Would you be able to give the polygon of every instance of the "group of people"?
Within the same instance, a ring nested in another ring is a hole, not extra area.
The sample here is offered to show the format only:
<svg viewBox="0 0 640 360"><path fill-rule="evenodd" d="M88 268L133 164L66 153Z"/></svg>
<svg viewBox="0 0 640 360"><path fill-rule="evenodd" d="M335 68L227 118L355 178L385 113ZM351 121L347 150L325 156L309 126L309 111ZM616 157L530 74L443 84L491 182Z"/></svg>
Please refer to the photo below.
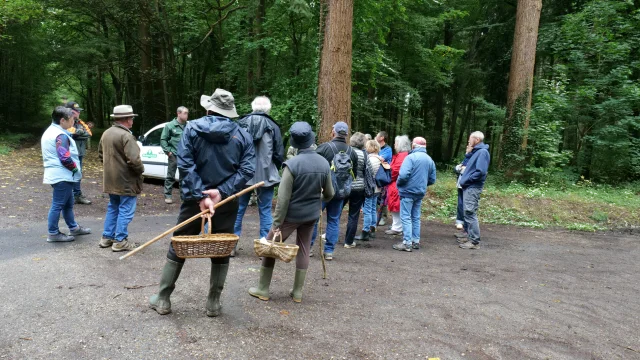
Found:
<svg viewBox="0 0 640 360"><path fill-rule="evenodd" d="M284 242L294 231L299 249L296 259L296 270L293 287L289 294L295 302L300 302L313 245L318 235L318 224L324 223L322 214L326 211L326 232L324 236L324 259L333 260L338 239L340 220L344 206L349 205L344 247L350 249L356 246L355 240L368 241L374 237L378 226L384 226L387 208L394 220L386 234L402 236L402 241L393 245L393 249L408 252L420 249L420 228L421 204L429 186L436 182L436 166L426 151L427 141L421 137L397 136L394 143L395 157L387 141L388 136L383 130L374 139L357 131L348 140L349 128L345 122L336 122L332 131L332 140L316 147L316 136L308 122L296 122L289 128L290 146L286 154L281 130L270 114L271 104L268 98L261 96L252 101L252 113L238 118L233 94L217 88L211 96L202 95L200 103L207 112L204 117L187 122L188 110L183 107L178 108L177 118L166 126L162 136L162 146L170 161L165 188L165 202L172 203L171 191L175 178L175 167L179 170L181 204L177 222L182 222L207 209L214 215L207 219L212 233L242 233L242 221L251 196L247 194L214 210L217 203L253 184L265 182L256 192L260 223L258 236L271 240L278 235ZM143 170L139 148L130 130L136 115L129 105L118 105L113 112L114 125L103 133L99 147L99 154L104 166L103 190L110 196L100 247L111 247L113 251L128 251L137 246L128 240L127 228L135 212L137 194L141 192ZM74 120L71 110L59 106L52 114L53 122L43 136L42 149L45 166L45 183L53 185L54 195L49 217L49 241L71 241L73 236L87 234L92 230L77 225L73 217L73 186L82 178L77 146L69 130ZM462 249L479 248L480 233L476 215L479 198L489 165L489 154L480 131L470 135L466 158L457 168L463 235L457 234ZM178 257L170 243L158 292L150 298L150 306L160 314L171 313L170 297L186 260ZM206 316L219 316L221 309L220 298L231 257L211 258L210 285L206 308ZM258 285L249 289L249 294L262 300L270 300L269 289L276 260L265 257L262 261ZM200 234L201 227L193 222L174 232L174 236ZM390 172L391 184L382 187L374 178L381 170ZM69 236L60 232L57 226L61 210L70 230ZM364 227L356 237L361 210L364 215ZM278 186L276 206L272 212L273 198Z"/></svg>

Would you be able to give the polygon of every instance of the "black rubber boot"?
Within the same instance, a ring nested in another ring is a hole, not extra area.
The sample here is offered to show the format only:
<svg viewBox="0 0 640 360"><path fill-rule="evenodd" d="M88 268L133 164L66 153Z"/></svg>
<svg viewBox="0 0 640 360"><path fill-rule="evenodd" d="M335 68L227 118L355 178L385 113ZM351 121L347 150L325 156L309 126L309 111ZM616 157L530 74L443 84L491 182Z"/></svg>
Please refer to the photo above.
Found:
<svg viewBox="0 0 640 360"><path fill-rule="evenodd" d="M177 280L183 267L184 263L179 263L168 259L162 271L159 289L159 293L150 297L150 305L158 314L163 315L171 313L171 307L170 296L175 288L175 283Z"/></svg>
<svg viewBox="0 0 640 360"><path fill-rule="evenodd" d="M220 296L223 289L229 267L229 263L223 264L216 264L212 263L211 267L210 286L206 307L206 315L210 317L216 317L220 315L221 307L220 300Z"/></svg>
<svg viewBox="0 0 640 360"><path fill-rule="evenodd" d="M363 229L360 236L356 236L355 239L358 240L365 241L369 241L370 237L370 233L368 231L364 231Z"/></svg>

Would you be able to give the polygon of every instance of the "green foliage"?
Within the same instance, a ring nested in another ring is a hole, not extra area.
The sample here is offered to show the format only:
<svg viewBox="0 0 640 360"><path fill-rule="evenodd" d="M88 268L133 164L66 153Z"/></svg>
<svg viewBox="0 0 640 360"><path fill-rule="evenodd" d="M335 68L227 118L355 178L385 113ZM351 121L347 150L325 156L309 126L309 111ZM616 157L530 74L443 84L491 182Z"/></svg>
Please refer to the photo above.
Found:
<svg viewBox="0 0 640 360"><path fill-rule="evenodd" d="M26 140L30 140L33 136L29 134L19 133L0 133L0 155L8 155L14 150L21 146Z"/></svg>

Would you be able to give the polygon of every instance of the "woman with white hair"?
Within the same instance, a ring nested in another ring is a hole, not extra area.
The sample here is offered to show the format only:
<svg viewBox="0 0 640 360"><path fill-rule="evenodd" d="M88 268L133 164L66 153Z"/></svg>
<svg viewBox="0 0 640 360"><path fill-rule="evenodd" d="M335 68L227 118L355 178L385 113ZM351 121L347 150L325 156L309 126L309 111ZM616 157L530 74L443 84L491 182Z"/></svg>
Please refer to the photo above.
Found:
<svg viewBox="0 0 640 360"><path fill-rule="evenodd" d="M387 195L388 208L391 213L393 221L390 229L384 232L389 235L402 235L402 223L400 217L400 198L396 183L400 170L402 164L412 148L411 141L408 136L403 135L401 136L396 136L394 147L396 154L393 158L391 165L391 184L388 186Z"/></svg>

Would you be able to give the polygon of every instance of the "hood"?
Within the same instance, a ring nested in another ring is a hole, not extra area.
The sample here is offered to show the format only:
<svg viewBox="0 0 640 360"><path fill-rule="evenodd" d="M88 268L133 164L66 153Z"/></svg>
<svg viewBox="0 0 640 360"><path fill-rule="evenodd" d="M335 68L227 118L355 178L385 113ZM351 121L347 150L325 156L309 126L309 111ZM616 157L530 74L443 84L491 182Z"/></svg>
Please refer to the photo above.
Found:
<svg viewBox="0 0 640 360"><path fill-rule="evenodd" d="M188 123L197 132L198 136L211 143L220 144L227 144L238 129L238 125L228 118L215 116L206 116Z"/></svg>
<svg viewBox="0 0 640 360"><path fill-rule="evenodd" d="M269 131L273 131L273 125L270 123L274 121L265 113L252 113L242 117L237 122L239 126L247 131L252 137L254 142L255 142L261 139L265 132Z"/></svg>
<svg viewBox="0 0 640 360"><path fill-rule="evenodd" d="M478 144L474 147L472 152L474 152L481 149L489 150L489 145L486 144L482 142Z"/></svg>

